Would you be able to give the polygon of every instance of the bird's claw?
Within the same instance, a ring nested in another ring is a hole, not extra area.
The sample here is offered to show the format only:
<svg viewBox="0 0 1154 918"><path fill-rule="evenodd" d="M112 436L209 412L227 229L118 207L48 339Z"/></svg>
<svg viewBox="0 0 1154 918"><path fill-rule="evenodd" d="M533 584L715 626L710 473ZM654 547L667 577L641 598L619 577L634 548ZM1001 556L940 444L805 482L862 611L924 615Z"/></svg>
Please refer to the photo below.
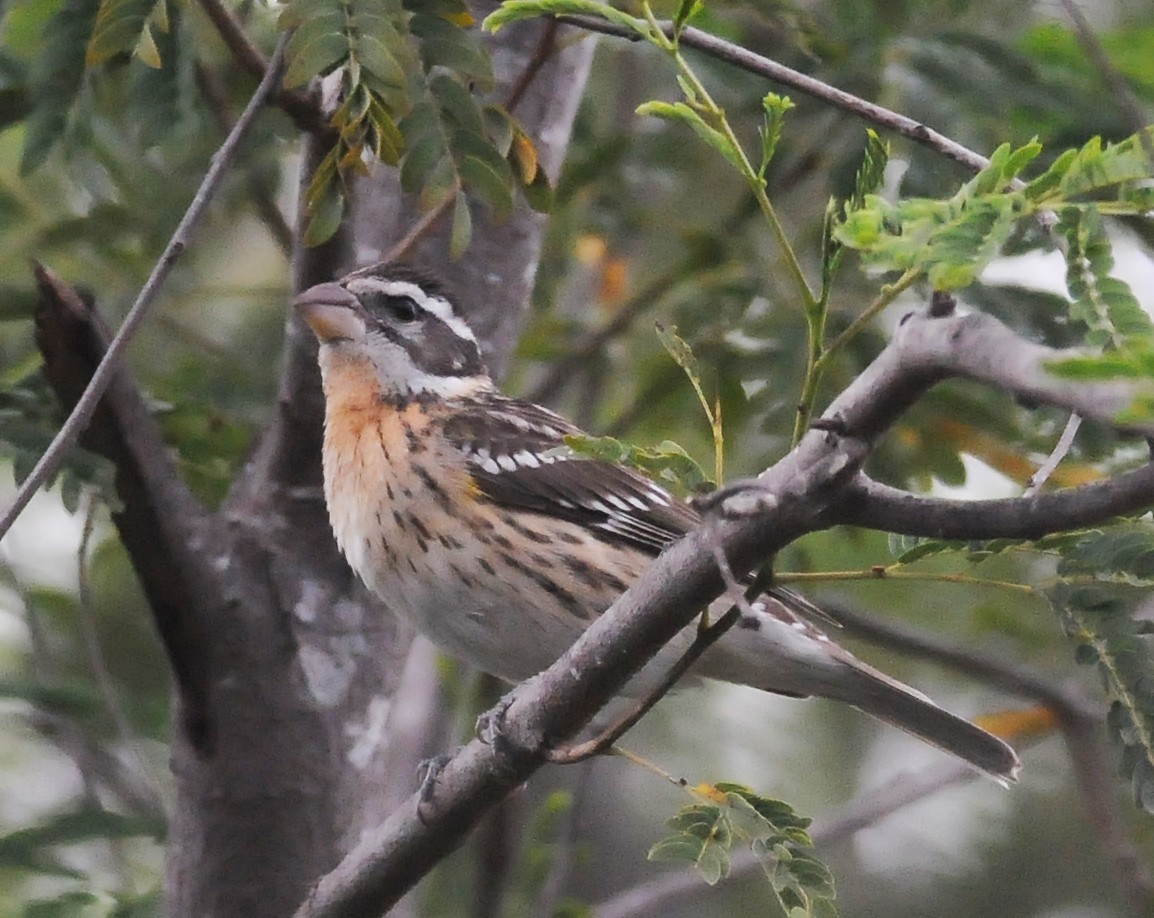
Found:
<svg viewBox="0 0 1154 918"><path fill-rule="evenodd" d="M432 800L437 782L441 773L451 760L452 756L448 754L438 754L419 763L418 770L419 787L418 791L419 799L422 804L428 803Z"/></svg>
<svg viewBox="0 0 1154 918"><path fill-rule="evenodd" d="M475 727L475 731L478 738L487 745L494 746L498 744L503 736L504 720L507 711L514 699L514 693L510 692L500 698L492 708L478 716Z"/></svg>

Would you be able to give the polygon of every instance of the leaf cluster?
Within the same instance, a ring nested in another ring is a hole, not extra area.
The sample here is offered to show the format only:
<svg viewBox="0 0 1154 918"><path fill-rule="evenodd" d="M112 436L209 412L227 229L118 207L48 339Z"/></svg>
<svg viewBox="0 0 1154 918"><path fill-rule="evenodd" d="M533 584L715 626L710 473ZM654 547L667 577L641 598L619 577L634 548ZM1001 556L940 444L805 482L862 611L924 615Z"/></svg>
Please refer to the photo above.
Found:
<svg viewBox="0 0 1154 918"><path fill-rule="evenodd" d="M674 833L652 845L649 859L685 861L692 863L705 882L714 885L729 874L732 851L736 845L747 845L761 865L783 913L794 918L832 918L837 915L833 878L827 867L812 854L812 842L806 830L811 820L797 815L788 804L759 795L747 787L732 782L692 787L692 794L702 802L687 806L667 822Z"/></svg>
<svg viewBox="0 0 1154 918"><path fill-rule="evenodd" d="M1130 780L1135 804L1154 814L1154 646L1154 630L1149 619L1133 615L1154 585L1154 525L1146 520L1086 534L1066 550L1058 570L1060 580L1047 594L1067 635L1075 642L1077 662L1095 667L1113 700L1106 723L1112 740L1121 750L1120 770Z"/></svg>
<svg viewBox="0 0 1154 918"><path fill-rule="evenodd" d="M479 103L474 90L492 90L493 78L489 57L469 27L473 19L464 0L291 0L280 16L279 27L293 32L287 50L287 86L301 86L315 78L339 71L339 103L330 120L337 139L314 173L305 195L310 220L304 237L307 244L317 244L332 235L343 216L351 176L366 173L377 162L400 167L404 189L419 194L422 207L430 210L451 203L453 207L452 248L457 256L468 246L472 229L467 196L475 196L499 214L509 213L517 187L524 189L531 203L544 207L550 193L547 179L537 166L536 148L516 120L499 106Z"/></svg>
<svg viewBox="0 0 1154 918"><path fill-rule="evenodd" d="M28 476L50 443L60 423L60 407L42 374L37 370L23 378L12 381L6 388L0 388L0 453L11 458L15 482L20 483ZM47 482L47 488L59 483L61 500L68 512L76 512L86 489L114 508L118 505L114 483L115 469L107 459L76 446L61 467Z"/></svg>

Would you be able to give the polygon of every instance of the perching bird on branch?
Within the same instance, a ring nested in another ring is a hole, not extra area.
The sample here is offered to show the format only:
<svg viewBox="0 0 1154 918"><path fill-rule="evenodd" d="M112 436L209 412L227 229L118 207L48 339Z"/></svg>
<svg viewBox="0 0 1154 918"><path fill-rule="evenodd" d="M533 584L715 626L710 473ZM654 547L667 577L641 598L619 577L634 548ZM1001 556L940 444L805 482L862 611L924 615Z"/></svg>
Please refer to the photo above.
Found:
<svg viewBox="0 0 1154 918"><path fill-rule="evenodd" d="M550 666L596 617L614 602L664 548L702 522L696 510L629 468L567 451L563 438L579 429L548 409L499 393L486 370L476 338L445 292L428 278L398 266L382 266L314 287L297 297L296 308L318 338L326 409L323 462L326 500L335 536L351 566L386 605L447 651L505 680L520 681ZM999 739L937 706L924 695L857 660L813 624L810 604L791 591L773 587L743 609L741 621L708 649L692 670L695 674L792 696L821 696L845 702L945 750L1001 780L1014 779L1019 763L1014 751ZM691 642L693 625L638 678L652 678Z"/></svg>

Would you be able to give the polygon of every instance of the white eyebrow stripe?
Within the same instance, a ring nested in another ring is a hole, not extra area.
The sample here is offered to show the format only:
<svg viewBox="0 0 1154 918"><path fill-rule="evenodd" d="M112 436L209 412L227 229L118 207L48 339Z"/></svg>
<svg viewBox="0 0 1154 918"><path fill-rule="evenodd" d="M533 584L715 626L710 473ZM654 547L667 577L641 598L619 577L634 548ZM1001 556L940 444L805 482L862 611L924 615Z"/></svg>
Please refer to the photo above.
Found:
<svg viewBox="0 0 1154 918"><path fill-rule="evenodd" d="M475 343L477 339L471 329L456 313L452 305L446 298L432 294L413 282L396 279L373 277L360 277L349 281L346 285L346 289L355 294L360 291L374 291L397 296L407 296L413 299L421 309L442 321L460 337Z"/></svg>

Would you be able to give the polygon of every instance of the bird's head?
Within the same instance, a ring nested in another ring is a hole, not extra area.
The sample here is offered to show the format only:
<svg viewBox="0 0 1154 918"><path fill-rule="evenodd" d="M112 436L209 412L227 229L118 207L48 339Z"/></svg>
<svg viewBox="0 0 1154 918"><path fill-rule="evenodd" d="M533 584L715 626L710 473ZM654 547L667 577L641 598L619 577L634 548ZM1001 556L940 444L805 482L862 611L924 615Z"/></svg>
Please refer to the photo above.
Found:
<svg viewBox="0 0 1154 918"><path fill-rule="evenodd" d="M382 393L404 397L425 394L443 397L466 395L491 385L475 336L437 283L406 268L388 265L354 273L337 282L320 283L298 295L293 305L320 341L320 366L326 375L337 366L358 366L371 369Z"/></svg>

